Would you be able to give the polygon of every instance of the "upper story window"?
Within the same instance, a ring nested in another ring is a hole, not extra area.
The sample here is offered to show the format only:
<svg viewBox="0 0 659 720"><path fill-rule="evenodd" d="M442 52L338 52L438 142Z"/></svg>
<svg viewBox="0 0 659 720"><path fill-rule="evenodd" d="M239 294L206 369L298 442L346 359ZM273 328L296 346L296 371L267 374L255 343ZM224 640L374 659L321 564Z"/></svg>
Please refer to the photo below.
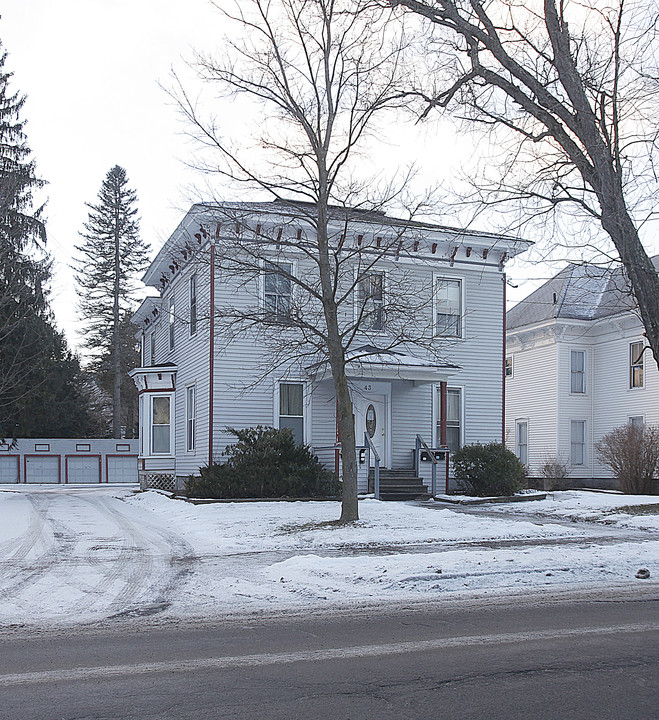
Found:
<svg viewBox="0 0 659 720"><path fill-rule="evenodd" d="M285 319L290 315L292 302L292 282L290 277L293 271L293 267L291 263L279 263L274 267L270 267L265 271L264 282L264 309L271 315L273 319Z"/></svg>
<svg viewBox="0 0 659 720"><path fill-rule="evenodd" d="M644 377L643 342L634 342L630 344L630 388L642 388L644 385Z"/></svg>
<svg viewBox="0 0 659 720"><path fill-rule="evenodd" d="M443 278L437 278L435 288L435 334L439 336L452 337L462 337L462 281Z"/></svg>
<svg viewBox="0 0 659 720"><path fill-rule="evenodd" d="M361 327L365 330L372 330L379 331L384 328L384 274L381 272L371 272L361 277L358 282L357 292L358 302L358 317L361 313L362 322Z"/></svg>
<svg viewBox="0 0 659 720"><path fill-rule="evenodd" d="M289 428L292 430L294 439L297 444L304 444L304 387L303 383L291 383L283 382L279 384L279 428Z"/></svg>
<svg viewBox="0 0 659 720"><path fill-rule="evenodd" d="M586 390L586 355L585 351L577 350L570 350L570 392L574 394L585 394Z"/></svg>
<svg viewBox="0 0 659 720"><path fill-rule="evenodd" d="M150 335L150 365L155 365L156 349L156 339L155 328Z"/></svg>
<svg viewBox="0 0 659 720"><path fill-rule="evenodd" d="M645 423L645 416L629 416L628 423L633 427L644 427Z"/></svg>
<svg viewBox="0 0 659 720"><path fill-rule="evenodd" d="M513 375L513 357L509 356L505 358L505 377L512 377Z"/></svg>
<svg viewBox="0 0 659 720"><path fill-rule="evenodd" d="M169 350L173 352L175 345L175 302L173 296L169 302Z"/></svg>
<svg viewBox="0 0 659 720"><path fill-rule="evenodd" d="M197 275L192 275L189 282L189 332L191 336L196 334L197 330Z"/></svg>

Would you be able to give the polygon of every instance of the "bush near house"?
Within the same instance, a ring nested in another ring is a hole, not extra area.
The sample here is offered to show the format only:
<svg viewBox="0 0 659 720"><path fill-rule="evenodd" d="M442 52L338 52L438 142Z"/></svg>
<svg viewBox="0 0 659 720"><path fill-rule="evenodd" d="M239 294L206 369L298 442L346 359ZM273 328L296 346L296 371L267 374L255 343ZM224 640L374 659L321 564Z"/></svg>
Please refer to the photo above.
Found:
<svg viewBox="0 0 659 720"><path fill-rule="evenodd" d="M630 423L613 429L594 445L601 461L610 467L619 483L622 491L631 494L652 494L653 479L659 471L659 426L634 425Z"/></svg>
<svg viewBox="0 0 659 720"><path fill-rule="evenodd" d="M511 495L521 490L526 474L526 469L515 454L499 443L465 445L453 455L454 476L461 491L469 495L478 496L500 496Z"/></svg>
<svg viewBox="0 0 659 720"><path fill-rule="evenodd" d="M341 484L333 474L323 467L307 446L296 444L290 429L278 429L262 426L240 429L227 428L239 441L226 447L225 452L228 458L224 464L214 463L200 469L201 477L190 477L185 484L187 497L229 499L252 498L338 498L341 494Z"/></svg>

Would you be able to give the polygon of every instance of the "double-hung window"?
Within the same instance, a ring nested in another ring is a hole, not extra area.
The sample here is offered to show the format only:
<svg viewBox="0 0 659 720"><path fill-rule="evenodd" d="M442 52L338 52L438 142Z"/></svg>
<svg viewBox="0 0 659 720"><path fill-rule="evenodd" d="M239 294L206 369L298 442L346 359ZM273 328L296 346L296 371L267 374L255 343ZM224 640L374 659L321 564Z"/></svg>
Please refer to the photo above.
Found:
<svg viewBox="0 0 659 720"><path fill-rule="evenodd" d="M195 450L196 420L196 385L186 387L186 450L190 452Z"/></svg>
<svg viewBox="0 0 659 720"><path fill-rule="evenodd" d="M574 394L585 394L586 390L586 368L585 351L577 350L570 350L570 392Z"/></svg>
<svg viewBox="0 0 659 720"><path fill-rule="evenodd" d="M171 396L152 396L151 401L151 454L156 455L166 455L171 454Z"/></svg>
<svg viewBox="0 0 659 720"><path fill-rule="evenodd" d="M573 466L580 466L585 464L586 460L586 420L570 420L570 441L571 445L570 456L570 461Z"/></svg>
<svg viewBox="0 0 659 720"><path fill-rule="evenodd" d="M462 337L462 281L443 278L437 278L435 286L435 332L437 336L454 337Z"/></svg>
<svg viewBox="0 0 659 720"><path fill-rule="evenodd" d="M291 277L293 268L291 263L280 263L276 265L268 267L265 272L264 283L264 308L272 320L285 320L290 316L292 301L292 284Z"/></svg>
<svg viewBox="0 0 659 720"><path fill-rule="evenodd" d="M509 356L505 358L505 377L512 377L513 375L513 357Z"/></svg>
<svg viewBox="0 0 659 720"><path fill-rule="evenodd" d="M296 444L304 444L304 387L303 383L295 383L283 382L279 384L279 428L291 428Z"/></svg>
<svg viewBox="0 0 659 720"><path fill-rule="evenodd" d="M630 372L629 388L642 388L644 384L643 342L634 342L630 344Z"/></svg>
<svg viewBox="0 0 659 720"><path fill-rule="evenodd" d="M462 444L462 390L459 388L447 388L446 417L446 437L447 443L450 453L454 453L458 451ZM441 445L441 399L440 388L438 385L437 392L437 404L439 411L437 414L436 443L437 447Z"/></svg>
<svg viewBox="0 0 659 720"><path fill-rule="evenodd" d="M189 332L191 336L196 334L197 330L197 275L192 275L189 282Z"/></svg>
<svg viewBox="0 0 659 720"><path fill-rule="evenodd" d="M173 296L169 302L169 350L173 352L175 345L175 304Z"/></svg>
<svg viewBox="0 0 659 720"><path fill-rule="evenodd" d="M528 420L518 420L515 424L515 434L516 454L523 465L528 465Z"/></svg>
<svg viewBox="0 0 659 720"><path fill-rule="evenodd" d="M384 274L381 272L371 272L359 278L358 285L358 316L361 315L363 329L379 331L384 329Z"/></svg>

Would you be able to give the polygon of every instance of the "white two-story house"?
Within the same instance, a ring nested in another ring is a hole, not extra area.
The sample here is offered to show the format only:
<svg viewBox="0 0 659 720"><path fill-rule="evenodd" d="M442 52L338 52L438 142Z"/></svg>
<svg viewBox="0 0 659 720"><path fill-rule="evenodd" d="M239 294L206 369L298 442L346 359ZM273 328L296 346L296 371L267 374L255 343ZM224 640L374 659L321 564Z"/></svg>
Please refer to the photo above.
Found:
<svg viewBox="0 0 659 720"><path fill-rule="evenodd" d="M659 424L659 374L627 283L620 268L614 271L591 265L570 265L508 312L507 319L506 395L506 432L508 445L528 467L530 477L540 478L542 465L555 459L568 467L567 485L615 487L611 472L598 460L595 444L612 429L627 423ZM658 256L652 259L659 268Z"/></svg>
<svg viewBox="0 0 659 720"><path fill-rule="evenodd" d="M225 429L262 425L291 428L297 440L308 444L323 462L340 473L340 440L337 436L336 403L325 356L302 341L303 330L285 322L288 313L303 317L309 334L324 321L316 303L292 277L317 288L317 267L310 256L315 236L309 205L279 202L194 205L159 252L143 278L159 295L147 298L134 316L143 347L142 366L131 373L140 391L140 466L144 479L185 478L210 461L222 461L224 447L235 439ZM385 469L412 469L418 462L418 435L429 448L448 446L452 451L465 443L503 440L504 266L506 260L529 247L527 242L496 235L399 220L380 213L334 208L330 214L329 240L340 301L340 323L345 339L358 446L367 432ZM367 472L360 472L360 490L367 490ZM400 313L405 307L414 307L408 318ZM274 320L263 326L264 313Z"/></svg>

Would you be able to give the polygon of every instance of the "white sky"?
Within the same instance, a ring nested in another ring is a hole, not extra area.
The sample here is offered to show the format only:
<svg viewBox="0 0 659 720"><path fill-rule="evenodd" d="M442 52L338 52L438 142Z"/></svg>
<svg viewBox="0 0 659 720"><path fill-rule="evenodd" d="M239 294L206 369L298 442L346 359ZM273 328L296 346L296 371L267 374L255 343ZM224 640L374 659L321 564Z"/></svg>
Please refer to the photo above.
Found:
<svg viewBox="0 0 659 720"><path fill-rule="evenodd" d="M206 181L183 163L191 157L192 147L185 135L185 128L170 99L158 84L169 85L172 66L191 88L193 74L184 61L192 57L192 48L215 51L221 43L224 31L220 14L207 0L3 0L0 23L0 37L9 55L5 68L15 74L10 88L28 96L23 114L29 143L37 163L39 175L49 183L45 191L48 248L55 261L52 304L58 323L74 347L78 346L75 290L69 264L88 212L84 202L94 202L107 171L116 164L126 168L131 186L137 191L142 234L156 251L173 230L190 205L190 187L203 187ZM456 175L461 164L480 154L473 137L456 137L448 122L438 123L417 132L393 128L392 133L406 142L398 147L387 146L383 154L404 163L412 154L425 161L424 174L429 183ZM523 298L540 279L553 273L545 267L516 262L508 273L519 288L509 291L509 301ZM228 107L219 113L228 130L245 125L245 119ZM530 275L536 282L523 282Z"/></svg>

